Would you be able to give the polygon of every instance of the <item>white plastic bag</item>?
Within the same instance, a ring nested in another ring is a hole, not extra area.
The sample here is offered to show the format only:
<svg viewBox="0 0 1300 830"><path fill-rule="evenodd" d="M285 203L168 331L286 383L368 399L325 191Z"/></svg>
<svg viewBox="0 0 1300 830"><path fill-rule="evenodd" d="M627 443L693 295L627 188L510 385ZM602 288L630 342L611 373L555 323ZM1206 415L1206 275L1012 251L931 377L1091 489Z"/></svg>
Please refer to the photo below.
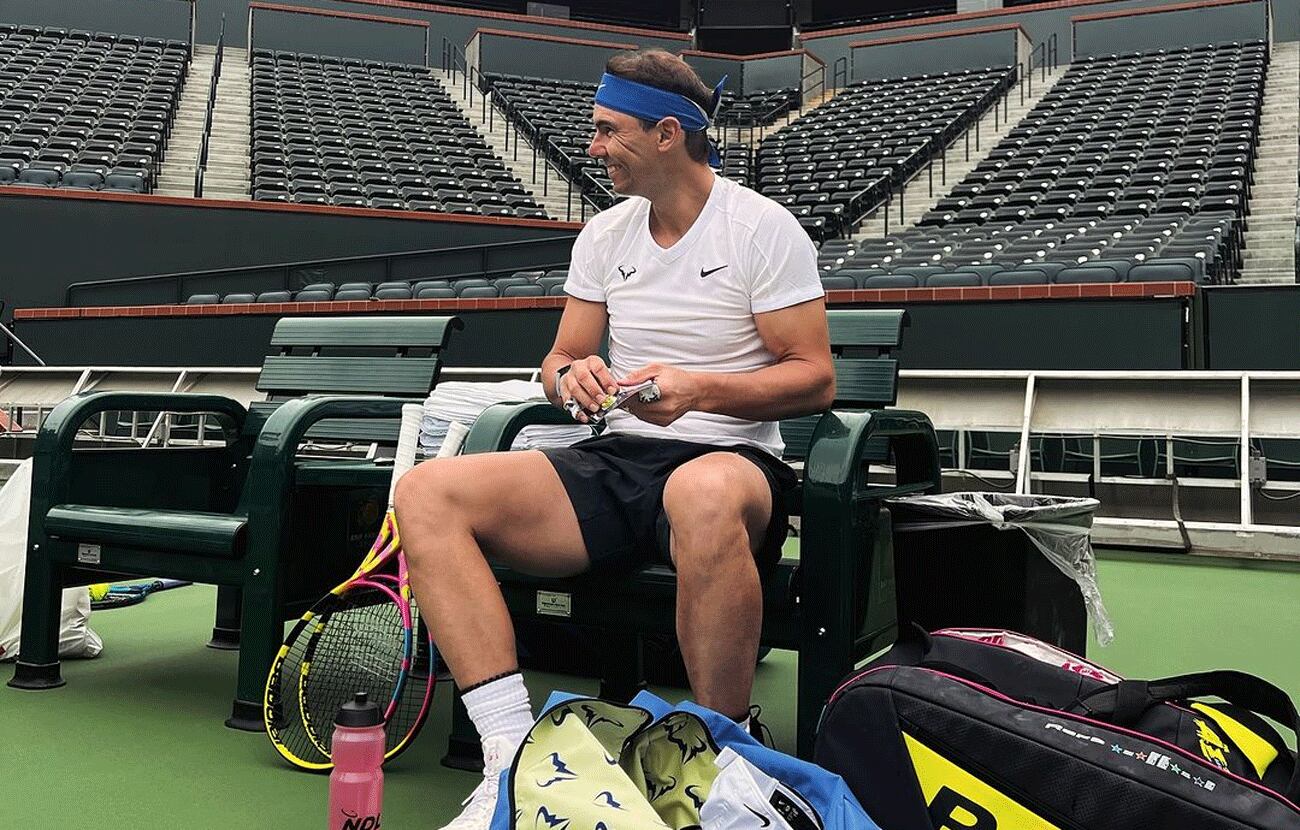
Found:
<svg viewBox="0 0 1300 830"><path fill-rule="evenodd" d="M0 660L15 660L19 654L29 509L32 481L32 461L27 459L20 464L0 492ZM59 656L65 658L94 658L102 651L103 641L88 625L91 608L88 589L84 587L64 589L60 623Z"/></svg>

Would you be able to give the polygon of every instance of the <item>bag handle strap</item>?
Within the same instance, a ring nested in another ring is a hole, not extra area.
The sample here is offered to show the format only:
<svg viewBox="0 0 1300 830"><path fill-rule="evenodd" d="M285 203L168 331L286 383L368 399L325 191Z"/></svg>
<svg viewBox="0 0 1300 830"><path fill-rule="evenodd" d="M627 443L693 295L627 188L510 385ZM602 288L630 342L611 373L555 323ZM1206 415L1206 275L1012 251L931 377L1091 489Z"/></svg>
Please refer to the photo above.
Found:
<svg viewBox="0 0 1300 830"><path fill-rule="evenodd" d="M1278 687L1253 675L1231 669L1181 675L1153 681L1127 680L1102 688L1080 698L1079 704L1092 715L1123 727L1134 728L1143 714L1157 704L1201 697L1218 697L1232 704L1272 719L1300 736L1300 715L1289 695ZM1300 764L1296 764L1284 795L1293 802L1300 803Z"/></svg>

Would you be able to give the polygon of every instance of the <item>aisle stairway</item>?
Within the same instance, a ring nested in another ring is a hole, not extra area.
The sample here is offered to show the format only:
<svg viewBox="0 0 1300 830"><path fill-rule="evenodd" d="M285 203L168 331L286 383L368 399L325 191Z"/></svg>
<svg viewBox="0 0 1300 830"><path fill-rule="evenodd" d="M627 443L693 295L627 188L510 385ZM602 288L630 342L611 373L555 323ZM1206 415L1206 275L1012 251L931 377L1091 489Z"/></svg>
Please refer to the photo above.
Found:
<svg viewBox="0 0 1300 830"><path fill-rule="evenodd" d="M217 91L207 168L204 176L203 197L219 199L250 199L250 76L246 50L225 46ZM182 95L179 110L166 150L166 160L161 168L155 194L188 197L194 196L195 169L202 135L216 48L210 45L197 45Z"/></svg>
<svg viewBox="0 0 1300 830"><path fill-rule="evenodd" d="M1248 205L1246 240L1238 283L1292 283L1296 282L1295 242L1297 198L1297 137L1300 126L1300 42L1273 43L1265 89L1253 187Z"/></svg>

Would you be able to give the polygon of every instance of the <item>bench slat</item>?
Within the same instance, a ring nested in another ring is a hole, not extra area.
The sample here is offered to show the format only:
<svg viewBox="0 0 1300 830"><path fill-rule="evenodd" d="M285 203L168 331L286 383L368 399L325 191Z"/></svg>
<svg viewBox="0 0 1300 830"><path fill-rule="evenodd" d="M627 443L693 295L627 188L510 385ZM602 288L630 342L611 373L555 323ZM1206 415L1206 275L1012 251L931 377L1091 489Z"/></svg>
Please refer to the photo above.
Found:
<svg viewBox="0 0 1300 830"><path fill-rule="evenodd" d="M422 397L427 395L435 380L440 357L343 357L272 355L266 358L256 388L265 392L291 396L308 393L347 394L369 394Z"/></svg>
<svg viewBox="0 0 1300 830"><path fill-rule="evenodd" d="M907 322L906 310L884 309L878 310L853 309L849 310L827 310L830 341L833 348L860 347L895 348L901 345L904 328Z"/></svg>
<svg viewBox="0 0 1300 830"><path fill-rule="evenodd" d="M437 351L444 348L451 331L464 327L458 317L394 317L377 315L372 318L360 317L335 318L285 317L277 323L271 339L271 347L313 347L365 346L397 348L430 347Z"/></svg>
<svg viewBox="0 0 1300 830"><path fill-rule="evenodd" d="M196 511L127 508L93 505L64 504L51 507L44 520L45 532L53 537L88 542L167 552L180 552L227 558L242 556L247 519L242 516Z"/></svg>
<svg viewBox="0 0 1300 830"><path fill-rule="evenodd" d="M836 377L836 393L834 407L842 409L875 409L895 404L897 397L897 377L898 365L895 359L882 357L868 359L840 358L833 361Z"/></svg>

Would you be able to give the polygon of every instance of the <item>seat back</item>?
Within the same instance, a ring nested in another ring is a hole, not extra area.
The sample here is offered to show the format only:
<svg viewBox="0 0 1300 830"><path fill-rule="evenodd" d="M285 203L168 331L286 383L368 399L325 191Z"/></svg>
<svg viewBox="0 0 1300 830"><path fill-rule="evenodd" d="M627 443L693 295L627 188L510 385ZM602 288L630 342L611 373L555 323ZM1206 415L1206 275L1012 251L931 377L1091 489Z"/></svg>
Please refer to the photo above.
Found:
<svg viewBox="0 0 1300 830"><path fill-rule="evenodd" d="M831 349L836 379L836 393L833 408L851 410L877 409L895 404L897 399L898 363L892 352L902 345L903 330L909 323L907 311L892 309L852 309L827 311ZM780 430L786 445L784 455L788 460L801 460L806 457L820 414L780 421Z"/></svg>
<svg viewBox="0 0 1300 830"><path fill-rule="evenodd" d="M271 354L266 357L255 388L268 396L265 401L251 403L245 430L257 433L268 416L285 400L312 394L370 395L423 400L437 382L442 364L442 357L452 331L464 328L458 317L365 316L361 317L326 318L287 317L278 321L271 339ZM324 421L309 432L310 437L360 441L395 441L398 426L388 421L332 420Z"/></svg>

